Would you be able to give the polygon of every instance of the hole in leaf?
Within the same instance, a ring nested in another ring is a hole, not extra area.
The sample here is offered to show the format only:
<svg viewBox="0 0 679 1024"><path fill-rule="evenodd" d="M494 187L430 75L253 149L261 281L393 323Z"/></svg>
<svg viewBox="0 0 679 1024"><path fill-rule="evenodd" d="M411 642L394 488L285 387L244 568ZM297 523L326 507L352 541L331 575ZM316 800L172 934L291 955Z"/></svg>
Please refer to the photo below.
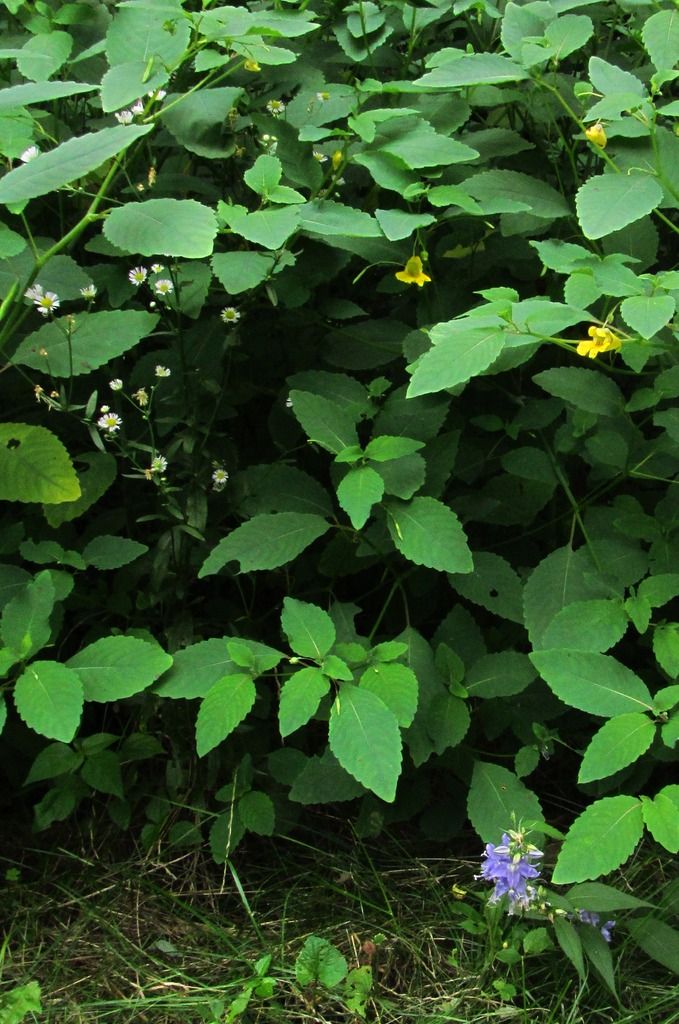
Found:
<svg viewBox="0 0 679 1024"><path fill-rule="evenodd" d="M499 593L497 589L493 588L491 588L489 592L489 596L492 598L495 598L499 596Z"/></svg>
<svg viewBox="0 0 679 1024"><path fill-rule="evenodd" d="M14 438L10 438L6 443L6 447L11 450L15 449L19 447L21 443L18 439Z"/></svg>

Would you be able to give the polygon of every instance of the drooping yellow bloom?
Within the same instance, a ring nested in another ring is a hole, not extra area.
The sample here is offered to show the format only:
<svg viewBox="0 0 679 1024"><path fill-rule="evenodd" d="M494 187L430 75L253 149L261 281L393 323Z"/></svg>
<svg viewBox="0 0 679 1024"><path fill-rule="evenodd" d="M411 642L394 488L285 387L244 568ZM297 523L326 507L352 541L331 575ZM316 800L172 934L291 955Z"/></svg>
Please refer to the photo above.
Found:
<svg viewBox="0 0 679 1024"><path fill-rule="evenodd" d="M395 273L395 277L400 281L407 284L415 284L421 287L427 282L431 282L431 277L424 273L422 262L419 256L412 256L407 262L404 269Z"/></svg>
<svg viewBox="0 0 679 1024"><path fill-rule="evenodd" d="M604 149L607 144L607 137L602 123L599 121L585 130L585 135L589 142L590 142L599 148Z"/></svg>
<svg viewBox="0 0 679 1024"><path fill-rule="evenodd" d="M590 340L582 340L577 345L577 354L589 358L596 358L597 355L607 351L616 351L620 349L622 345L622 340L612 331L608 328L591 325L588 330Z"/></svg>
<svg viewBox="0 0 679 1024"><path fill-rule="evenodd" d="M343 159L343 154L341 150L335 150L331 156L331 161L333 170L337 170L341 164Z"/></svg>
<svg viewBox="0 0 679 1024"><path fill-rule="evenodd" d="M255 73L261 71L261 67L257 61L252 59L246 59L243 66L244 70Z"/></svg>

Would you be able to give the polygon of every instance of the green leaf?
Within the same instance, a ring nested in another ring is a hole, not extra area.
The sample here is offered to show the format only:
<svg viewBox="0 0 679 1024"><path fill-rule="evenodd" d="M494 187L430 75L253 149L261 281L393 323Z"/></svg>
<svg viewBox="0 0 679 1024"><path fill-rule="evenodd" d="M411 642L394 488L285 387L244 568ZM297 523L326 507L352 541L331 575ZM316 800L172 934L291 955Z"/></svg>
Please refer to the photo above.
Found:
<svg viewBox="0 0 679 1024"><path fill-rule="evenodd" d="M73 38L69 33L61 31L52 31L34 36L25 43L17 56L17 68L23 76L36 82L42 82L48 80L67 60L73 47Z"/></svg>
<svg viewBox="0 0 679 1024"><path fill-rule="evenodd" d="M562 950L574 966L583 983L585 979L584 957L579 931L572 923L564 918L555 915L553 925L556 938Z"/></svg>
<svg viewBox="0 0 679 1024"><path fill-rule="evenodd" d="M119 756L112 751L104 750L86 759L80 774L83 780L95 790L99 792L123 798L124 792Z"/></svg>
<svg viewBox="0 0 679 1024"><path fill-rule="evenodd" d="M361 529L369 518L373 505L381 501L385 486L382 477L372 468L365 466L350 469L337 488L337 496L339 504L349 517L354 529Z"/></svg>
<svg viewBox="0 0 679 1024"><path fill-rule="evenodd" d="M265 154L259 156L252 167L244 172L243 178L246 184L257 194L265 198L279 185L283 171L282 164L277 157Z"/></svg>
<svg viewBox="0 0 679 1024"><path fill-rule="evenodd" d="M319 983L328 988L336 987L345 977L348 971L346 960L338 950L327 940L318 936L311 935L306 940L295 962L295 976L299 985L303 987Z"/></svg>
<svg viewBox="0 0 679 1024"><path fill-rule="evenodd" d="M51 635L50 619L55 603L55 589L50 571L46 570L41 572L21 590L5 605L0 623L0 635L4 644L21 660L25 660L46 645Z"/></svg>
<svg viewBox="0 0 679 1024"><path fill-rule="evenodd" d="M329 529L329 524L321 516L289 512L256 516L235 529L214 548L197 574L199 578L216 573L230 561L240 561L240 572L246 572L276 568L292 560Z"/></svg>
<svg viewBox="0 0 679 1024"><path fill-rule="evenodd" d="M232 135L224 134L224 121L230 110L235 108L244 90L238 87L204 88L181 95L172 93L166 97L164 107L161 113L161 121L183 148L207 159L217 159L231 156L235 148L235 141Z"/></svg>
<svg viewBox="0 0 679 1024"><path fill-rule="evenodd" d="M537 796L531 791L511 772L500 766L479 760L475 762L467 802L467 809L472 825L483 841L496 843L514 820L525 820L542 821L542 811Z"/></svg>
<svg viewBox="0 0 679 1024"><path fill-rule="evenodd" d="M472 574L451 574L449 581L454 590L473 603L479 604L500 617L523 624L522 593L523 585L519 576L505 559L492 552L473 552L474 569Z"/></svg>
<svg viewBox="0 0 679 1024"><path fill-rule="evenodd" d="M507 57L490 53L479 53L477 54L465 54L428 72L420 78L414 80L414 84L432 88L448 90L452 88L479 85L499 84L507 82L518 81L528 77L528 72Z"/></svg>
<svg viewBox="0 0 679 1024"><path fill-rule="evenodd" d="M474 198L484 203L492 203L500 196L504 202L508 200L529 212L532 216L550 220L571 215L571 211L565 198L545 181L517 171L501 170L489 170L477 174L462 183L464 190Z"/></svg>
<svg viewBox="0 0 679 1024"><path fill-rule="evenodd" d="M567 14L551 22L545 30L545 38L550 45L554 60L561 61L567 56L584 47L594 33L594 26L590 17L579 15Z"/></svg>
<svg viewBox="0 0 679 1024"><path fill-rule="evenodd" d="M646 917L642 919L631 919L627 925L633 940L647 955L673 972L679 975L679 931L655 917Z"/></svg>
<svg viewBox="0 0 679 1024"><path fill-rule="evenodd" d="M611 952L608 944L598 929L590 925L580 928L580 937L585 955L591 962L597 973L617 999L617 993Z"/></svg>
<svg viewBox="0 0 679 1024"><path fill-rule="evenodd" d="M657 661L673 680L679 676L679 624L672 623L658 626L653 630L653 650Z"/></svg>
<svg viewBox="0 0 679 1024"><path fill-rule="evenodd" d="M563 608L577 601L610 597L610 588L596 576L596 567L585 547L575 550L568 546L553 551L545 557L529 576L523 592L524 622L534 648L542 646L542 638L548 625Z"/></svg>
<svg viewBox="0 0 679 1024"><path fill-rule="evenodd" d="M662 10L644 19L641 35L643 44L652 62L658 71L671 71L676 65L679 60L679 13L675 10Z"/></svg>
<svg viewBox="0 0 679 1024"><path fill-rule="evenodd" d="M424 447L424 442L407 437L382 435L373 438L366 447L364 453L365 458L380 462L385 462L403 457L413 453Z"/></svg>
<svg viewBox="0 0 679 1024"><path fill-rule="evenodd" d="M647 751L653 741L656 731L656 726L646 715L636 712L614 716L602 726L593 737L584 753L577 780L582 784L610 776L635 761Z"/></svg>
<svg viewBox="0 0 679 1024"><path fill-rule="evenodd" d="M366 792L363 786L344 770L330 751L326 750L322 756L309 758L304 766L294 780L289 796L292 801L306 805L311 804L340 802L353 799Z"/></svg>
<svg viewBox="0 0 679 1024"><path fill-rule="evenodd" d="M292 390L289 394L293 412L311 442L317 443L327 450L336 454L358 443L358 438L355 425L356 417L337 402L329 400L320 395L305 391Z"/></svg>
<svg viewBox="0 0 679 1024"><path fill-rule="evenodd" d="M663 787L653 799L641 796L644 823L655 840L671 853L675 854L679 853L679 785L670 785Z"/></svg>
<svg viewBox="0 0 679 1024"><path fill-rule="evenodd" d="M111 66L135 60L141 60L171 67L181 59L188 45L191 33L190 21L183 15L180 3L167 0L160 2L116 7L115 15L106 32L106 55Z"/></svg>
<svg viewBox="0 0 679 1024"><path fill-rule="evenodd" d="M595 882L583 882L572 886L565 895L573 907L595 912L608 913L626 909L637 909L654 905L612 886Z"/></svg>
<svg viewBox="0 0 679 1024"><path fill-rule="evenodd" d="M199 757L203 757L222 742L245 718L253 706L256 695L255 685L250 675L243 673L237 673L220 678L210 689L201 703L196 722L196 748Z"/></svg>
<svg viewBox="0 0 679 1024"><path fill-rule="evenodd" d="M46 428L19 423L2 423L0 427L0 500L56 504L77 499L80 495L80 487L73 465L67 452L60 440Z"/></svg>
<svg viewBox="0 0 679 1024"><path fill-rule="evenodd" d="M42 1014L41 995L40 984L36 981L31 981L24 985L13 987L1 997L0 1010L0 1024L21 1024L28 1013Z"/></svg>
<svg viewBox="0 0 679 1024"><path fill-rule="evenodd" d="M270 253L244 252L231 252L214 255L211 262L214 273L229 294L237 295L255 288L275 272L276 266L276 257Z"/></svg>
<svg viewBox="0 0 679 1024"><path fill-rule="evenodd" d="M370 666L361 674L360 687L374 693L395 716L400 727L406 728L411 725L417 709L419 688L417 677L411 669L404 665L392 663L378 663Z"/></svg>
<svg viewBox="0 0 679 1024"><path fill-rule="evenodd" d="M594 879L616 869L632 854L642 836L643 826L641 802L633 796L616 796L602 798L589 806L574 822L567 834L557 860L552 877L553 883L557 885Z"/></svg>
<svg viewBox="0 0 679 1024"><path fill-rule="evenodd" d="M385 236L391 241L399 240L410 237L413 232L419 228L426 227L436 222L432 214L415 214L396 209L388 210L376 209L375 214L377 221Z"/></svg>
<svg viewBox="0 0 679 1024"><path fill-rule="evenodd" d="M192 258L211 256L218 227L216 216L210 208L194 200L181 200L169 198L147 200L140 203L130 203L113 209L104 223L104 236L115 246L125 252L149 257L157 255Z"/></svg>
<svg viewBox="0 0 679 1024"><path fill-rule="evenodd" d="M329 733L330 748L344 769L365 786L386 802L393 802L401 766L401 737L396 717L378 696L367 690L348 683L342 685L331 710Z"/></svg>
<svg viewBox="0 0 679 1024"><path fill-rule="evenodd" d="M475 327L473 319L437 324L430 332L432 346L410 367L412 374L407 393L409 398L436 393L466 382L486 370L495 360L503 349L505 342L505 332L500 326Z"/></svg>
<svg viewBox="0 0 679 1024"><path fill-rule="evenodd" d="M77 518L90 508L109 488L116 477L117 465L115 457L106 452L93 452L79 455L78 462L86 467L77 474L81 492L80 497L73 501L61 502L57 505L43 504L43 512L49 525L56 528Z"/></svg>
<svg viewBox="0 0 679 1024"><path fill-rule="evenodd" d="M234 851L244 836L245 828L241 820L236 805L215 819L211 828L209 837L211 853L214 860L218 865L224 864L226 860Z"/></svg>
<svg viewBox="0 0 679 1024"><path fill-rule="evenodd" d="M169 71L155 64L152 74L148 78L148 61L138 60L130 60L112 67L104 74L101 83L101 93L102 109L106 112L116 111L132 103L145 94L165 86L169 78Z"/></svg>
<svg viewBox="0 0 679 1024"><path fill-rule="evenodd" d="M464 738L468 731L471 723L470 713L464 701L449 693L437 693L431 700L425 712L424 719L426 730L433 743L434 752L440 755L446 750L458 746Z"/></svg>
<svg viewBox="0 0 679 1024"><path fill-rule="evenodd" d="M644 174L621 174L607 173L590 178L576 193L576 207L579 223L586 238L593 239L602 238L635 222L647 215L659 206L663 199L663 188L654 178Z"/></svg>
<svg viewBox="0 0 679 1024"><path fill-rule="evenodd" d="M303 657L311 658L320 662L335 643L336 633L334 624L329 615L318 606L286 597L283 603L283 609L281 617L281 626L294 652Z"/></svg>
<svg viewBox="0 0 679 1024"><path fill-rule="evenodd" d="M28 83L4 88L0 91L0 113L6 111L38 104L61 98L98 90L98 85L78 82L55 81L55 82Z"/></svg>
<svg viewBox="0 0 679 1024"><path fill-rule="evenodd" d="M17 349L13 359L20 365L30 367L52 377L65 378L89 373L132 348L153 331L159 319L157 315L142 311L126 310L79 314L69 336L65 333L59 323L53 321L44 325L24 339Z"/></svg>
<svg viewBox="0 0 679 1024"><path fill-rule="evenodd" d="M299 211L296 206L275 208L271 206L250 214L241 206L226 207L222 204L220 214L235 234L271 250L279 250L299 226Z"/></svg>
<svg viewBox="0 0 679 1024"><path fill-rule="evenodd" d="M133 125L104 128L100 131L68 140L49 152L42 153L29 162L8 172L0 181L0 204L21 203L32 198L48 194L92 172L113 156L120 154L138 139L146 135L152 129L151 125ZM138 205L133 203L129 206L136 210Z"/></svg>
<svg viewBox="0 0 679 1024"><path fill-rule="evenodd" d="M273 834L275 825L275 809L271 798L266 794L260 791L250 791L242 796L238 802L238 813L245 828L255 834L269 836Z"/></svg>
<svg viewBox="0 0 679 1024"><path fill-rule="evenodd" d="M624 299L620 308L621 315L629 327L646 339L654 337L673 318L676 308L676 300L670 295L655 295L653 296L632 296Z"/></svg>
<svg viewBox="0 0 679 1024"><path fill-rule="evenodd" d="M135 637L118 635L102 638L84 648L66 662L67 666L77 672L83 686L85 700L103 703L123 699L146 689L172 666L172 657L155 644Z"/></svg>
<svg viewBox="0 0 679 1024"><path fill-rule="evenodd" d="M569 402L577 408L604 416L617 416L622 410L625 403L624 397L615 382L598 371L573 366L548 369L534 375L533 380L548 393Z"/></svg>
<svg viewBox="0 0 679 1024"><path fill-rule="evenodd" d="M471 572L473 567L472 558L464 532L455 513L440 501L427 497L415 497L408 503L391 501L388 506L388 526L395 547L408 559L416 564L447 572Z"/></svg>
<svg viewBox="0 0 679 1024"><path fill-rule="evenodd" d="M79 676L71 669L54 661L34 661L17 680L14 689L14 701L20 717L31 729L49 738L68 743L73 739L79 725L83 706L83 689Z"/></svg>
<svg viewBox="0 0 679 1024"><path fill-rule="evenodd" d="M652 710L652 698L645 684L634 672L611 656L599 653L560 649L535 651L528 656L555 694L565 703L593 715L609 717L645 710Z"/></svg>
<svg viewBox="0 0 679 1024"><path fill-rule="evenodd" d="M136 560L150 548L146 545L127 538L109 535L103 535L95 538L87 544L83 551L83 557L87 563L101 570L113 570Z"/></svg>
<svg viewBox="0 0 679 1024"><path fill-rule="evenodd" d="M281 736L286 737L307 723L317 711L321 700L330 691L330 682L321 670L315 667L307 667L298 671L286 680L281 690L278 716Z"/></svg>
<svg viewBox="0 0 679 1024"><path fill-rule="evenodd" d="M212 638L189 646L176 652L172 666L163 679L155 688L155 692L163 697L188 699L203 698L217 681L235 671L236 667L228 652L227 638Z"/></svg>
<svg viewBox="0 0 679 1024"><path fill-rule="evenodd" d="M536 672L525 654L509 650L485 655L475 662L465 677L464 685L470 697L478 697L486 699L511 696L522 692L535 680Z"/></svg>
<svg viewBox="0 0 679 1024"><path fill-rule="evenodd" d="M622 603L617 600L598 599L573 602L560 610L547 627L540 642L536 646L546 648L571 648L583 651L597 652L601 653L618 643L626 631L628 623L628 618Z"/></svg>
<svg viewBox="0 0 679 1024"><path fill-rule="evenodd" d="M660 607L679 595L679 573L663 573L643 579L639 585L637 596L647 602L651 608Z"/></svg>
<svg viewBox="0 0 679 1024"><path fill-rule="evenodd" d="M24 785L47 780L76 771L83 762L83 755L65 744L59 742L50 744L43 748L34 760Z"/></svg>
<svg viewBox="0 0 679 1024"><path fill-rule="evenodd" d="M300 219L299 226L304 232L329 237L338 235L352 238L383 238L379 224L369 214L328 199L313 201L300 208Z"/></svg>

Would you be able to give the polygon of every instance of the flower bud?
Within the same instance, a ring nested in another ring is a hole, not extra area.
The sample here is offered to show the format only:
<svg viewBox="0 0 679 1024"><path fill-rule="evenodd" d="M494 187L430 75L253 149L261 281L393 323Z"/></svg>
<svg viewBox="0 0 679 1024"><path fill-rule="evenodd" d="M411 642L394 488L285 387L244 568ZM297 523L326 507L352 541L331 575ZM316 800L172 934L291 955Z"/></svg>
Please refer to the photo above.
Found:
<svg viewBox="0 0 679 1024"><path fill-rule="evenodd" d="M585 130L585 135L588 141L599 148L604 149L607 144L607 137L602 123L599 121Z"/></svg>

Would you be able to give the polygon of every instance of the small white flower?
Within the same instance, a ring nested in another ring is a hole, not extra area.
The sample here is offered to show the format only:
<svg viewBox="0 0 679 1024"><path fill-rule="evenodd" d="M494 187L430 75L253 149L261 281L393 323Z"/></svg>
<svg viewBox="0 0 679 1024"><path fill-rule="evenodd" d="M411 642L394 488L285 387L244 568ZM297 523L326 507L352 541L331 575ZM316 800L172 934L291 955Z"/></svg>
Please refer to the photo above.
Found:
<svg viewBox="0 0 679 1024"><path fill-rule="evenodd" d="M289 409L293 407L293 402L291 398L287 397L285 401L285 407Z"/></svg>
<svg viewBox="0 0 679 1024"><path fill-rule="evenodd" d="M167 94L165 90L161 89L148 91L147 96L155 101L160 101L165 98Z"/></svg>
<svg viewBox="0 0 679 1024"><path fill-rule="evenodd" d="M327 102L330 98L330 93L326 91L316 92L316 99L320 102Z"/></svg>
<svg viewBox="0 0 679 1024"><path fill-rule="evenodd" d="M161 455L157 455L152 460L149 468L151 473L163 474L167 470L168 462L166 458Z"/></svg>
<svg viewBox="0 0 679 1024"><path fill-rule="evenodd" d="M135 285L141 285L147 280L148 272L145 267L138 266L129 271L128 276L128 280Z"/></svg>
<svg viewBox="0 0 679 1024"><path fill-rule="evenodd" d="M222 467L218 467L213 472L211 477L213 484L213 491L220 491L224 489L229 478L228 472Z"/></svg>
<svg viewBox="0 0 679 1024"><path fill-rule="evenodd" d="M47 291L36 297L33 301L39 313L45 317L59 308L60 301L56 293Z"/></svg>
<svg viewBox="0 0 679 1024"><path fill-rule="evenodd" d="M24 294L24 297L32 301L39 299L43 294L43 289L41 285L36 283L29 287Z"/></svg>
<svg viewBox="0 0 679 1024"><path fill-rule="evenodd" d="M167 279L161 279L155 282L154 287L155 293L160 296L170 295L174 290L174 286L171 280Z"/></svg>
<svg viewBox="0 0 679 1024"><path fill-rule="evenodd" d="M131 108L132 115L140 115L144 113L144 104L142 99L138 99Z"/></svg>
<svg viewBox="0 0 679 1024"><path fill-rule="evenodd" d="M151 272L154 274L162 273L165 268L163 264L157 263L153 263L150 268Z"/></svg>
<svg viewBox="0 0 679 1024"><path fill-rule="evenodd" d="M265 133L260 138L261 145L272 155L276 153L278 141L276 136Z"/></svg>
<svg viewBox="0 0 679 1024"><path fill-rule="evenodd" d="M95 298L97 293L97 287L92 283L84 287L80 288L80 293L82 297L88 300L91 300Z"/></svg>
<svg viewBox="0 0 679 1024"><path fill-rule="evenodd" d="M108 412L100 417L96 424L102 431L106 431L110 437L119 431L123 421L121 417L116 413Z"/></svg>
<svg viewBox="0 0 679 1024"><path fill-rule="evenodd" d="M100 412L101 414L105 414L109 412L111 407L105 404L100 407Z"/></svg>
<svg viewBox="0 0 679 1024"><path fill-rule="evenodd" d="M328 156L321 151L317 150L313 150L313 155L314 159L320 163L324 163L328 161Z"/></svg>
<svg viewBox="0 0 679 1024"><path fill-rule="evenodd" d="M171 370L167 367L159 364L155 366L155 374L156 378L169 378L171 375Z"/></svg>
<svg viewBox="0 0 679 1024"><path fill-rule="evenodd" d="M266 107L267 110L272 116L277 117L283 114L286 108L286 104L283 101L274 99L267 102Z"/></svg>
<svg viewBox="0 0 679 1024"><path fill-rule="evenodd" d="M232 325L236 323L240 320L241 316L240 312L234 307L225 307L220 314L220 318L225 324Z"/></svg>
<svg viewBox="0 0 679 1024"><path fill-rule="evenodd" d="M27 163L34 159L39 155L40 155L40 151L37 145L31 145L21 154L19 158L23 163Z"/></svg>
<svg viewBox="0 0 679 1024"><path fill-rule="evenodd" d="M114 378L109 383L109 387L112 391L116 392L122 390L123 386L123 381L119 378Z"/></svg>
<svg viewBox="0 0 679 1024"><path fill-rule="evenodd" d="M129 125L133 122L134 116L132 110L126 109L115 113L115 117L118 122L122 125Z"/></svg>
<svg viewBox="0 0 679 1024"><path fill-rule="evenodd" d="M149 398L148 393L145 388L139 388L132 396L138 403L141 408L148 406Z"/></svg>

